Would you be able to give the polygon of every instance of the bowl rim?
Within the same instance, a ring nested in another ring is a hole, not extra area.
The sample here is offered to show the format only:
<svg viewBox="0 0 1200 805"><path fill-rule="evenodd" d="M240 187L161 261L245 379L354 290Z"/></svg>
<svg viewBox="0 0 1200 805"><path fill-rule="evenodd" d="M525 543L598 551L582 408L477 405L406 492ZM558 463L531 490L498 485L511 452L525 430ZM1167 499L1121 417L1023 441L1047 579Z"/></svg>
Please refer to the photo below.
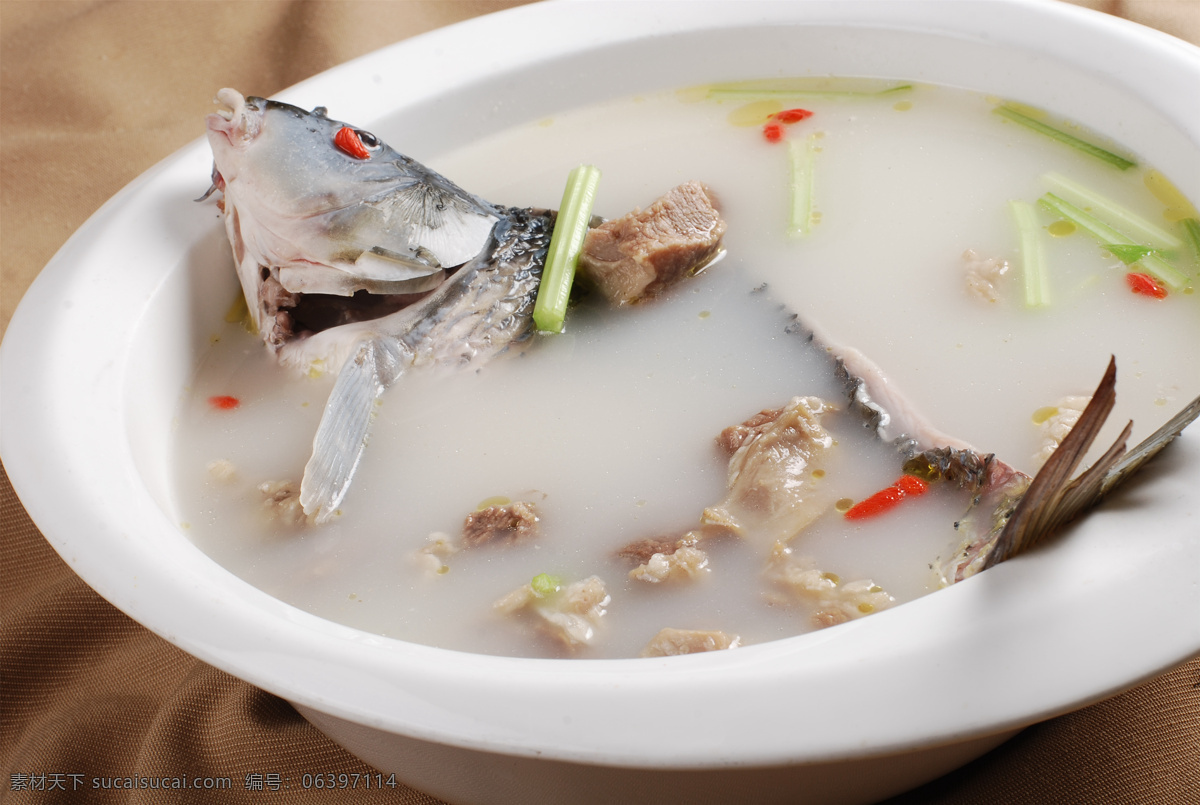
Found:
<svg viewBox="0 0 1200 805"><path fill-rule="evenodd" d="M1010 730L1104 697L1200 653L1200 620L1150 629L1127 602L1109 594L1117 576L1098 551L1144 561L1136 546L1120 545L1113 534L1140 525L1133 507L1115 507L1105 528L1087 520L1059 544L907 605L826 631L725 652L650 660L539 660L475 655L411 644L335 624L281 603L221 569L192 546L144 488L128 432L129 357L111 351L136 339L144 323L143 306L167 281L146 267L100 277L95 256L111 257L165 204L173 204L208 172L207 145L198 140L156 166L112 198L62 247L21 301L0 349L0 446L14 489L51 544L95 590L139 622L199 658L289 700L364 725L425 740L495 752L608 765L669 768L775 765L886 754ZM1151 29L1081 8L1042 0L992 0L955 4L908 0L692 3L686 16L665 14L679 3L609 3L581 0L523 6L424 34L338 66L275 96L309 106L344 85L368 85L381 73L436 61L447 69L392 99L393 108L425 103L489 74L518 71L647 38L768 25L843 26L992 42L1002 46L1044 48L1065 28L1072 31L1058 58L1084 62L1098 77L1127 85L1200 145L1200 112L1169 103L1183 90L1200 87L1200 50ZM1186 525L1200 515L1182 479L1162 474L1134 491L1181 518L1158 538L1171 564L1150 596L1158 605L1200 614L1200 549ZM91 294L126 295L131 317L91 344L78 344L88 317L76 318ZM1119 69L1120 58L1098 63L1099 44L1143 58L1162 79L1143 87ZM339 116L368 123L379 116L380 89L341 96ZM82 384L93 396L93 409L61 428L63 393ZM162 239L138 245L133 252L151 266L179 260L176 242ZM1049 582L1058 583L1061 625L1034 635ZM984 612L1015 642L1006 646L984 645L975 627ZM1200 432L1183 437L1170 460L1200 467ZM1099 621L1123 641L1120 657L1089 631ZM1013 672L1038 672L1037 685L1019 691L1001 684ZM212 225L168 218L188 243ZM828 691L856 684L856 717ZM80 354L81 378L50 369ZM894 661L882 679L874 660L883 649ZM79 483L68 507L59 491L64 482ZM651 10L658 28L629 28ZM792 718L822 724L821 730L794 730ZM713 723L737 741L712 741ZM485 47L498 36L513 44L507 51ZM546 27L571 33L539 40ZM795 678L807 678L812 689L795 690ZM739 694L715 699L735 681ZM87 438L88 450L70 448L77 438ZM981 687L952 690L964 678ZM617 692L620 712L604 704ZM475 55L447 61L444 52ZM180 538L154 543L166 531Z"/></svg>

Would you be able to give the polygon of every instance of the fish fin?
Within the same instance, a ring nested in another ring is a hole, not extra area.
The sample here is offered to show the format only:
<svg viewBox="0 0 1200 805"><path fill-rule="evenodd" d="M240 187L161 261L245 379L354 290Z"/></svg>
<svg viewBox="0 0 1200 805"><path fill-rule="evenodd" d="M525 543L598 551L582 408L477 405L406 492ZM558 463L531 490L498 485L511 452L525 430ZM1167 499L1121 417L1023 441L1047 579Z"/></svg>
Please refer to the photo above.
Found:
<svg viewBox="0 0 1200 805"><path fill-rule="evenodd" d="M313 442L313 452L305 468L301 486L300 501L305 513L319 524L328 520L334 513L344 497L365 449L377 402L387 388L398 378L401 371L399 356L380 339L372 338L361 343L354 354L342 367L326 405Z"/></svg>
<svg viewBox="0 0 1200 805"><path fill-rule="evenodd" d="M1129 478L1164 448L1178 437L1187 426L1200 417L1200 396L1193 400L1160 428L1128 452L1121 460L1114 464L1104 478L1101 494L1105 495L1114 488Z"/></svg>
<svg viewBox="0 0 1200 805"><path fill-rule="evenodd" d="M1200 416L1200 397L1196 398L1150 436L1127 452L1126 445L1133 423L1128 423L1112 446L1090 467L1074 481L1066 481L1094 441L1115 401L1115 360L1110 360L1109 369L1079 420L1038 474L1006 525L984 565L985 569L1030 548L1098 503L1114 489L1138 471Z"/></svg>
<svg viewBox="0 0 1200 805"><path fill-rule="evenodd" d="M1066 522L1060 509L1064 495L1070 486L1071 476L1093 443L1115 404L1116 358L1110 358L1107 370L1077 422L1033 479L1024 495L1008 520L983 566L985 570L1037 544L1048 534L1051 525L1060 525Z"/></svg>

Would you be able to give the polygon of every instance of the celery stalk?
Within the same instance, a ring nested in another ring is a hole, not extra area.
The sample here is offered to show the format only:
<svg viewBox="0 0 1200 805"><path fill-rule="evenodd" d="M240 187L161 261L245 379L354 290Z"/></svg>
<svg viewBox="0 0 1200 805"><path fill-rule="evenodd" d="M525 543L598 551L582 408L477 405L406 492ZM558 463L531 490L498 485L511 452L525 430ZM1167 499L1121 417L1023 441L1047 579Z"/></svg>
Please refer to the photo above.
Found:
<svg viewBox="0 0 1200 805"><path fill-rule="evenodd" d="M1200 220L1193 218L1187 218L1180 221L1192 249L1198 259L1200 259Z"/></svg>
<svg viewBox="0 0 1200 805"><path fill-rule="evenodd" d="M1052 193L1047 193L1038 201L1039 205L1053 213L1074 223L1089 234L1104 246L1111 244L1126 246L1136 246L1141 245L1107 224ZM1149 273L1161 281L1172 290L1178 290L1186 284L1188 278L1152 251L1136 262Z"/></svg>
<svg viewBox="0 0 1200 805"><path fill-rule="evenodd" d="M1052 186L1060 195L1073 203L1090 210L1115 225L1120 226L1134 237L1142 239L1149 246L1172 250L1177 249L1182 245L1182 241L1170 233L1141 217L1112 200L1058 173L1053 172L1044 175L1042 179Z"/></svg>
<svg viewBox="0 0 1200 805"><path fill-rule="evenodd" d="M1136 162L1120 156L1026 115L1009 105L1000 105L993 109L994 113L1069 146L1085 154L1101 160L1122 170L1135 166Z"/></svg>
<svg viewBox="0 0 1200 805"><path fill-rule="evenodd" d="M814 136L801 139L788 140L790 211L788 234L795 236L806 236L811 230L813 207L813 181L815 154Z"/></svg>
<svg viewBox="0 0 1200 805"><path fill-rule="evenodd" d="M880 88L852 89L842 89L824 88L805 79L776 79L766 81L762 80L711 84L707 87L706 98L713 100L729 100L775 98L867 99L872 98L882 98L913 89L913 85L908 83L888 86Z"/></svg>
<svg viewBox="0 0 1200 805"><path fill-rule="evenodd" d="M580 165L570 171L548 250L532 318L538 331L562 332L570 292L579 258L590 221L600 173L594 166Z"/></svg>
<svg viewBox="0 0 1200 805"><path fill-rule="evenodd" d="M1039 226L1033 206L1025 201L1015 200L1010 202L1010 209L1016 223L1020 242L1025 303L1027 307L1043 307L1049 304L1050 298L1049 284L1039 232Z"/></svg>

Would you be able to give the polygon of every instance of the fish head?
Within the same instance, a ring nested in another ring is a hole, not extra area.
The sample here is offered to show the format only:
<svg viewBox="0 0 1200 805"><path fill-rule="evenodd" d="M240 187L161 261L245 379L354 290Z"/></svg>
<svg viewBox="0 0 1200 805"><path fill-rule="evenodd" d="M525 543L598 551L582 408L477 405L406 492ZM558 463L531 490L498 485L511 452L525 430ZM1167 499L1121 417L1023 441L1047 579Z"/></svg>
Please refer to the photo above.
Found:
<svg viewBox="0 0 1200 805"><path fill-rule="evenodd" d="M222 88L215 98L222 108L207 117L207 134L214 160L212 192L222 191L226 225L243 291L256 330L275 349L310 332L374 317L431 290L456 268L485 253L492 246L493 228L504 212L392 148L369 132L329 117L323 106L311 110ZM311 306L320 312L302 323L296 315L305 297L321 297Z"/></svg>
<svg viewBox="0 0 1200 805"><path fill-rule="evenodd" d="M220 89L216 98L223 108L207 117L208 139L213 152L215 170L224 184L238 182L250 193L256 206L266 206L281 215L314 216L342 209L378 196L379 184L398 179L397 163L406 159L366 131L329 118L323 106L310 111L285 103L253 96L244 97L234 89Z"/></svg>

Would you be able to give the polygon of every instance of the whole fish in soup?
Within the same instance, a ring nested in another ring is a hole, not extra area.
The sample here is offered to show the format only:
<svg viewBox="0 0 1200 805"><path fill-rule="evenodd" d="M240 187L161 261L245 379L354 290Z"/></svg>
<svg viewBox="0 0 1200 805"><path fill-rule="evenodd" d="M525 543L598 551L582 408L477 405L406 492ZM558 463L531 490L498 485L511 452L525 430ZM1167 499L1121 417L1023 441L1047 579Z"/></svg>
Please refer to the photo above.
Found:
<svg viewBox="0 0 1200 805"><path fill-rule="evenodd" d="M619 309L658 296L720 258L726 226L712 190L696 181L677 186L646 208L606 222L568 191L561 211L501 206L474 195L361 129L330 118L322 106L311 111L223 88L217 98L224 108L207 119L214 166L210 195L217 192L252 327L282 364L302 374L336 374L297 495L287 484L269 490L307 522L325 522L337 512L356 472L379 399L403 375L426 366L471 367L531 343L540 328L534 303L553 274L559 239L575 238L581 284L587 291ZM793 313L781 319L789 347L818 363L827 383L820 398L807 388L719 434L715 444L727 463L725 497L712 499L677 533L634 541L615 554L636 564L628 579L654 584L701 578L720 544L749 544L761 559L763 577L814 603L816 625L829 625L888 606L895 599L869 578L847 583L793 553L793 539L841 504L825 475L840 472L843 435L864 426L875 451L894 465L897 483L840 511L848 520L871 516L938 485L959 490L968 510L953 524L962 545L935 568L942 584L952 584L1032 547L1086 511L1171 441L1200 413L1200 398L1128 453L1129 427L1083 474L1072 478L1114 405L1116 359L1041 469L1032 476L932 425L867 356ZM495 603L497 612L533 620L571 649L591 641L610 600L609 590L596 575L569 585L543 573ZM489 505L468 516L461 541L438 536L421 553L441 573L458 550L536 541L541 519L533 502ZM715 630L679 629L669 623L643 653L654 655L734 647L741 638ZM565 305L571 272L557 292Z"/></svg>

